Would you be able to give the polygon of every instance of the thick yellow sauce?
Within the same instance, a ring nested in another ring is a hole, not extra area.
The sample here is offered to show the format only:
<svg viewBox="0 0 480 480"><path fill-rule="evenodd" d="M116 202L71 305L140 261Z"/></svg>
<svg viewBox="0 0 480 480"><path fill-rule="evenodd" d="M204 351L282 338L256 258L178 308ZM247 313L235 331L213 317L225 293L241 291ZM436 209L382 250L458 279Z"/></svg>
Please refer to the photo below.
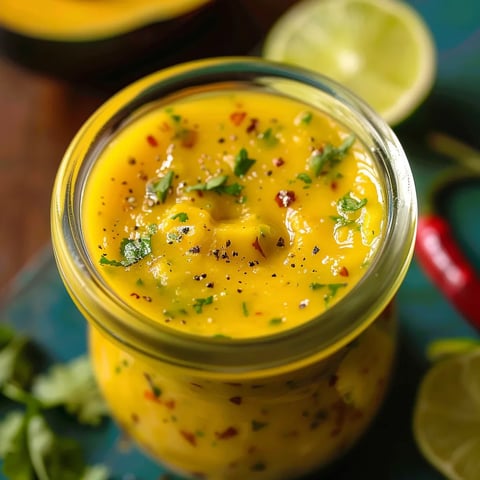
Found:
<svg viewBox="0 0 480 480"><path fill-rule="evenodd" d="M88 248L104 279L122 299L147 316L170 327L205 336L254 337L292 328L323 312L346 294L364 274L382 234L384 215L382 189L370 156L356 139L332 119L297 102L252 91L198 95L149 112L128 126L101 154L85 190L83 209L83 227Z"/></svg>
<svg viewBox="0 0 480 480"><path fill-rule="evenodd" d="M238 91L198 95L154 108L135 119L103 150L83 193L83 230L91 256L105 282L126 303L165 326L203 336L259 337L296 327L330 308L361 279L381 239L385 215L382 186L369 154L350 133L327 116L300 103L264 93ZM92 328L90 348L97 379L117 421L148 452L180 473L209 480L278 480L303 475L332 461L346 451L364 432L378 408L388 382L394 350L394 328L390 308L355 340L328 358L297 370L283 369L249 378L249 374L216 376L167 365L131 353Z"/></svg>

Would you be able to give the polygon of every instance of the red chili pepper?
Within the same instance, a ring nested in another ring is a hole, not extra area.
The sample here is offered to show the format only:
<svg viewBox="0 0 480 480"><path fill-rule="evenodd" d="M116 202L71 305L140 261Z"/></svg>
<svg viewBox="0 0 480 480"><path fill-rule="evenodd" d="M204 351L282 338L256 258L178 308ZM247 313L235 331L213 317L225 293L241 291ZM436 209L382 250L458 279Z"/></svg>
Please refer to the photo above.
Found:
<svg viewBox="0 0 480 480"><path fill-rule="evenodd" d="M421 266L432 281L442 292L462 315L475 327L480 330L480 279L471 265L458 246L450 226L446 220L437 214L431 214L420 217L417 230L416 249L416 257Z"/></svg>

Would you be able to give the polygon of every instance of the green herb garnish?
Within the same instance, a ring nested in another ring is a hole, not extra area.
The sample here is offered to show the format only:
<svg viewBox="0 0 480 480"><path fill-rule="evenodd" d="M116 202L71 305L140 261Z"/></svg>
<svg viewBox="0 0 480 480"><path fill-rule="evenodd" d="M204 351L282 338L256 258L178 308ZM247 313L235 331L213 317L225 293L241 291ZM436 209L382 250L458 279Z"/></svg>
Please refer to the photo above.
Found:
<svg viewBox="0 0 480 480"><path fill-rule="evenodd" d="M313 115L311 112L307 111L302 114L300 118L300 122L307 125L310 124L311 121L313 117Z"/></svg>
<svg viewBox="0 0 480 480"><path fill-rule="evenodd" d="M330 283L328 284L316 283L315 282L310 284L310 289L314 290L314 291L326 288L327 292L324 296L325 304L328 305L331 299L333 299L341 288L344 288L349 284L345 283Z"/></svg>
<svg viewBox="0 0 480 480"><path fill-rule="evenodd" d="M174 220L177 219L183 223L187 221L189 218L187 213L183 212L180 212L176 214L170 217Z"/></svg>
<svg viewBox="0 0 480 480"><path fill-rule="evenodd" d="M210 297L202 298L198 298L194 300L194 302L193 307L197 314L199 314L203 312L203 308L205 305L209 305L213 303L213 296L208 296Z"/></svg>
<svg viewBox="0 0 480 480"><path fill-rule="evenodd" d="M322 150L322 151L314 153L309 159L309 166L315 176L317 177L338 165L346 154L355 141L355 135L350 135L339 147L335 147L330 144L326 144Z"/></svg>
<svg viewBox="0 0 480 480"><path fill-rule="evenodd" d="M228 175L219 175L221 176L214 177L210 179L206 182L186 187L186 192L193 191L212 191L216 192L220 194L225 193L234 196L239 196L244 188L241 184L235 183L227 185Z"/></svg>
<svg viewBox="0 0 480 480"><path fill-rule="evenodd" d="M298 179L302 181L307 185L312 183L312 181L311 176L304 172L297 174L297 179Z"/></svg>
<svg viewBox="0 0 480 480"><path fill-rule="evenodd" d="M234 170L234 174L238 177L244 176L250 168L256 161L256 160L249 158L246 148L242 148L235 158Z"/></svg>
<svg viewBox="0 0 480 480"><path fill-rule="evenodd" d="M277 144L278 143L278 139L277 138L273 132L272 128L268 128L268 129L258 135L258 139L259 138L263 141L269 146L273 146Z"/></svg>
<svg viewBox="0 0 480 480"><path fill-rule="evenodd" d="M339 209L343 212L355 212L363 207L368 203L366 198L358 200L351 196L351 192L349 192L340 199L337 203Z"/></svg>
<svg viewBox="0 0 480 480"><path fill-rule="evenodd" d="M130 239L124 238L121 243L120 248L120 252L123 260L111 260L104 256L100 258L100 265L118 266L122 266L126 267L136 263L151 253L151 236L134 239Z"/></svg>
<svg viewBox="0 0 480 480"><path fill-rule="evenodd" d="M148 185L149 192L155 194L157 199L162 203L164 203L168 194L170 188L172 184L174 176L174 172L170 169L161 179Z"/></svg>
<svg viewBox="0 0 480 480"><path fill-rule="evenodd" d="M58 436L49 425L43 411L54 407L63 407L81 423L96 425L107 411L98 389L93 379L93 374L87 357L81 357L70 363L54 365L51 370L42 376L34 375L30 386L18 379L14 372L27 370L33 372L37 370L38 362L37 358L26 355L27 351L18 345L34 345L28 338L15 334L6 327L0 325L0 358L2 377L0 384L0 396L15 402L17 409L11 411L5 415L0 423L0 457L3 461L2 471L9 480L107 480L109 473L104 464L91 467L85 464L81 446L73 439Z"/></svg>
<svg viewBox="0 0 480 480"><path fill-rule="evenodd" d="M276 317L271 319L270 318L269 324L272 325L278 325L282 323L283 321L284 320L280 317Z"/></svg>

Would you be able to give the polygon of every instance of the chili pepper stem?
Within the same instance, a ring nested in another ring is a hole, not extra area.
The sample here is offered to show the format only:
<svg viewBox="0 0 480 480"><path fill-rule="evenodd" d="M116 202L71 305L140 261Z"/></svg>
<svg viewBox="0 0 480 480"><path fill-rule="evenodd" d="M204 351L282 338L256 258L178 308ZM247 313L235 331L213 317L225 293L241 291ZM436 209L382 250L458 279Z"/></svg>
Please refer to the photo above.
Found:
<svg viewBox="0 0 480 480"><path fill-rule="evenodd" d="M458 140L443 133L437 132L433 132L427 136L427 142L432 149L437 153L452 158L460 166L466 169L480 174L480 151L473 148Z"/></svg>

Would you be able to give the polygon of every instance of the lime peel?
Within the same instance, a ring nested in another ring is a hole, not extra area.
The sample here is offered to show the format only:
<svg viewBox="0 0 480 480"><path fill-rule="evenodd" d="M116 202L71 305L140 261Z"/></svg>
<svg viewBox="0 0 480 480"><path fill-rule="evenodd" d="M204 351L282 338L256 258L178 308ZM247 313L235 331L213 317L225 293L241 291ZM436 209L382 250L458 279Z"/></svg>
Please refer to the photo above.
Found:
<svg viewBox="0 0 480 480"><path fill-rule="evenodd" d="M428 360L432 363L457 355L465 354L474 350L480 348L480 340L472 338L443 338L431 341L427 347L426 353Z"/></svg>
<svg viewBox="0 0 480 480"><path fill-rule="evenodd" d="M365 100L391 125L397 124L410 115L426 97L433 84L436 67L436 51L430 30L416 10L401 0L304 0L290 8L273 26L264 43L263 54L266 58L307 68L330 77L343 84Z"/></svg>
<svg viewBox="0 0 480 480"><path fill-rule="evenodd" d="M436 363L431 367L422 380L414 407L413 433L418 447L426 459L450 480L477 480L480 469L480 350L478 346L467 353L454 355Z"/></svg>

